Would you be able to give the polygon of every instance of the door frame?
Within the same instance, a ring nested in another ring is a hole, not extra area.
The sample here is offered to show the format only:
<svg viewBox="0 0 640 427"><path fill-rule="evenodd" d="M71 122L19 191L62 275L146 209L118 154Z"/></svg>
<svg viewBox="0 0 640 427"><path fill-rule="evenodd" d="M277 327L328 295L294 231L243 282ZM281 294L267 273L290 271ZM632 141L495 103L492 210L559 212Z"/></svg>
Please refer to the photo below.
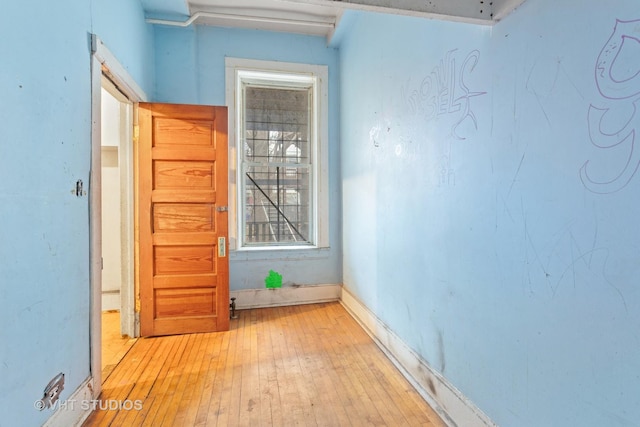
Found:
<svg viewBox="0 0 640 427"><path fill-rule="evenodd" d="M107 77L133 106L133 119L135 123L135 103L147 101L147 96L116 58L96 35L91 34L91 116L92 120L91 139L91 150L89 194L90 247L90 373L93 383L93 398L100 396L102 380L101 334L102 292L102 256L101 155L101 92L103 85L103 78ZM133 179L133 144L122 151L125 156L125 166L129 189L124 195L130 202L123 205L125 217L124 233L131 233L126 240L124 258L133 255L133 205L134 196ZM125 319L130 326L126 328L135 336L137 332L134 327L135 305L133 281L122 294L122 308L125 313ZM126 269L124 274L133 280L134 261L122 266ZM132 142L131 128L125 139Z"/></svg>
<svg viewBox="0 0 640 427"><path fill-rule="evenodd" d="M131 337L139 336L137 325L135 319L135 308L134 291L135 287L134 220L134 188L133 141L132 134L134 105L106 75L102 75L102 89L111 95L119 104L118 114L120 126L119 133L118 165L120 185L118 191L120 202L120 251L121 273L120 300L119 304L120 312L120 329L122 334ZM101 191L104 190L104 182L101 182Z"/></svg>

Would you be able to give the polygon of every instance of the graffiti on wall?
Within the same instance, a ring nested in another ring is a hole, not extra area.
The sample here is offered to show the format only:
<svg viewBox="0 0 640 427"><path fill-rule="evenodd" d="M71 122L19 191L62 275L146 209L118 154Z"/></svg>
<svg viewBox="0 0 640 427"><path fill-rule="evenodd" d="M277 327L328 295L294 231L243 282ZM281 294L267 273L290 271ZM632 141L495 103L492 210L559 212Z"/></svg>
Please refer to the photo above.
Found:
<svg viewBox="0 0 640 427"><path fill-rule="evenodd" d="M483 91L475 91L469 88L468 79L478 63L480 58L480 52L476 50L471 51L464 59L459 66L456 62L456 49L447 52L436 67L417 84L412 84L410 80L406 86L402 86L402 98L408 113L428 121L435 120L438 116L447 115L454 117L454 122L451 127L451 134L455 139L464 140L465 136L461 135L460 128L466 121L470 122L476 131L478 126L472 103L472 98L487 94Z"/></svg>
<svg viewBox="0 0 640 427"><path fill-rule="evenodd" d="M595 70L596 87L601 98L597 105L591 104L588 111L588 131L591 143L598 148L599 158L593 161L587 160L580 169L580 175L583 185L590 191L601 194L613 193L621 190L634 178L640 166L640 147L635 147L636 129L640 132L640 116L637 112L637 103L640 99L640 55L630 54L626 52L636 52L640 42L640 20L626 21L617 20L611 35L602 48L596 61ZM605 178L594 178L612 170L612 166L605 161L603 156L615 150L625 154L615 156L617 164L613 167L614 173Z"/></svg>

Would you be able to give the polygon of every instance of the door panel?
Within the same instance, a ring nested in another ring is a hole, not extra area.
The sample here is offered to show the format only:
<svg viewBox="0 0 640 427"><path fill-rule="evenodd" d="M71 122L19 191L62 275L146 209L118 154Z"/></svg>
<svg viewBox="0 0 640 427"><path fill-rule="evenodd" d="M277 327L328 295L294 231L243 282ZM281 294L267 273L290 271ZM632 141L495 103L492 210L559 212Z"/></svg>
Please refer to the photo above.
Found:
<svg viewBox="0 0 640 427"><path fill-rule="evenodd" d="M214 210L211 205L191 204L184 203L178 204L160 203L156 203L153 210L154 228L155 232L215 232L214 221Z"/></svg>
<svg viewBox="0 0 640 427"><path fill-rule="evenodd" d="M229 330L229 297L227 245L228 214L227 209L227 107L218 107L141 103L139 107L139 136L138 159L139 263L141 336L146 336ZM225 248L217 247L222 237Z"/></svg>

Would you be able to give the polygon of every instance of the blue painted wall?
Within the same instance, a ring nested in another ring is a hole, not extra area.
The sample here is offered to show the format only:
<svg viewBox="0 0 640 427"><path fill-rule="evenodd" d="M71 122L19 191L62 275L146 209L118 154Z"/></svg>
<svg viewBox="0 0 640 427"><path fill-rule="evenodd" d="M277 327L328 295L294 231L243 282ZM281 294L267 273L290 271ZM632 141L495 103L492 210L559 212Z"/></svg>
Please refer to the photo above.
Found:
<svg viewBox="0 0 640 427"><path fill-rule="evenodd" d="M501 426L579 425L636 426L640 417L640 251L638 157L630 142L639 119L634 102L640 97L638 23L616 25L616 20L640 20L635 0L620 0L604 8L596 0L530 1L493 28L372 14L353 14L339 49L327 48L322 38L226 29L155 29L146 26L138 2L63 0L52 5L34 0L4 4L0 20L0 118L0 347L0 426L39 425L51 414L32 409L48 380L62 370L67 376L64 400L89 376L89 261L88 196L78 198L70 193L78 179L89 182L91 114L89 33L97 33L147 93L160 102L224 104L224 56L330 65L330 249L316 252L232 255L232 290L262 287L267 269L276 267L292 283L339 283L344 276L345 286L434 367Z"/></svg>
<svg viewBox="0 0 640 427"><path fill-rule="evenodd" d="M34 409L34 400L41 398L45 385L59 372L65 372L66 384L61 399L67 399L89 375L89 227L88 196L77 197L71 193L77 180L81 178L87 190L89 183L91 137L90 33L96 33L128 69L144 90L153 90L152 54L153 30L144 23L142 10L138 2L104 0L88 2L83 0L64 0L57 2L27 1L3 3L0 21L0 118L0 275L0 426L40 426L52 413L47 410L40 412Z"/></svg>
<svg viewBox="0 0 640 427"><path fill-rule="evenodd" d="M640 417L640 216L638 155L631 142L640 129L640 116L634 105L640 95L640 22L618 25L615 34L616 20L640 20L636 0L621 0L604 7L594 0L540 0L527 2L493 28L374 14L354 14L340 46L344 285L425 360L501 426L636 426Z"/></svg>
<svg viewBox="0 0 640 427"><path fill-rule="evenodd" d="M157 26L156 31L156 101L163 102L217 105L225 105L225 57L327 65L329 70L329 182L330 248L318 250L286 251L232 252L230 256L230 290L265 288L264 280L271 268L283 275L284 285L299 284L331 284L342 283L340 222L341 202L339 194L340 187L339 132L339 80L338 53L336 49L327 47L325 38L271 32L197 26L185 29Z"/></svg>

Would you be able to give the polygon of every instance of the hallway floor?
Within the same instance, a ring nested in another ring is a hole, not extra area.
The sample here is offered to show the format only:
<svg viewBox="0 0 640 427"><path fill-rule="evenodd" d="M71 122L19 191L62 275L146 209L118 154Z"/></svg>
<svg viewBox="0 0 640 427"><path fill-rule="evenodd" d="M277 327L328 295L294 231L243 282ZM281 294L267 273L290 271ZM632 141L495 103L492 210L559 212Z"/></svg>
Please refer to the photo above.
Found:
<svg viewBox="0 0 640 427"><path fill-rule="evenodd" d="M440 419L358 324L338 302L330 303L239 311L228 332L182 335L138 339L119 365L104 379L100 408L85 422L84 426L143 426L288 426L293 425L316 426L356 426L363 425L410 426L444 426Z"/></svg>
<svg viewBox="0 0 640 427"><path fill-rule="evenodd" d="M101 362L103 379L108 377L109 375L130 349L137 340L121 335L120 320L120 315L119 311L102 311L102 358Z"/></svg>

